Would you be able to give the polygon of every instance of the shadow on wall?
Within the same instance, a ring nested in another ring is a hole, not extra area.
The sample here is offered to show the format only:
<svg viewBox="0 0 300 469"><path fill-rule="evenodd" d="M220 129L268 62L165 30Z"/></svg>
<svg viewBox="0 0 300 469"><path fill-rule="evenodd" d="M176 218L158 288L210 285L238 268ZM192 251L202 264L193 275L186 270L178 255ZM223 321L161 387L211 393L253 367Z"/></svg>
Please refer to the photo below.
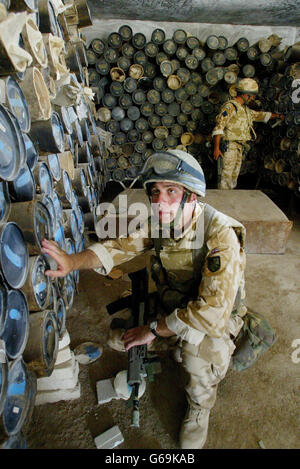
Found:
<svg viewBox="0 0 300 469"><path fill-rule="evenodd" d="M298 26L300 17L299 10L295 1L277 0L264 0L262 9L262 2L259 0L252 0L249 7L249 2L238 0L193 0L193 2L185 0L178 0L174 1L170 0L128 0L124 1L112 0L109 2L100 2L97 0L88 0L91 10L95 17L99 17L107 19L116 18L132 19L143 20L183 22L193 22L196 18L203 23L236 24L243 24L246 20L248 24L259 25L271 25Z"/></svg>

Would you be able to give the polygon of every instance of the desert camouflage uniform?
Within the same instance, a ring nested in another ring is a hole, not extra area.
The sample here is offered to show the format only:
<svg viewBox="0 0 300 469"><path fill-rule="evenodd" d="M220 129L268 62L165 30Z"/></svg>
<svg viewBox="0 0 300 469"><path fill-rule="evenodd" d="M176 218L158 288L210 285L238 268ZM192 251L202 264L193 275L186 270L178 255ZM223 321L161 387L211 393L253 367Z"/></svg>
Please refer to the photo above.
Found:
<svg viewBox="0 0 300 469"><path fill-rule="evenodd" d="M195 260L190 246L195 237L197 221L209 210L205 204L197 203L191 223L178 237L162 238L160 258L170 280L190 299L184 307L175 307L171 313L165 317L168 328L180 339L182 350L182 365L191 377L186 389L191 400L209 410L215 403L217 385L224 377L230 363L231 356L235 348L232 338L237 335L243 324L242 316L247 312L241 301L237 302L237 298L244 298L244 280L245 258L244 248L245 228L237 221L211 208L212 215L205 231L200 270L197 266L197 275L195 275ZM130 260L139 254L153 248L153 240L149 237L150 229L147 221L141 229L126 237L97 243L89 247L99 258L104 267L94 270L103 275L108 274L112 268ZM196 294L190 292L196 284Z"/></svg>
<svg viewBox="0 0 300 469"><path fill-rule="evenodd" d="M224 153L223 162L223 166L221 178L218 189L235 189L242 161L243 150L243 146L246 142L256 138L253 126L253 121L255 121L267 123L271 116L270 112L257 111L250 109L248 106L240 104L237 100L232 100L225 103L221 108L220 112L216 118L216 125L212 133L212 138L216 135L222 135L222 139L228 142L228 148Z"/></svg>

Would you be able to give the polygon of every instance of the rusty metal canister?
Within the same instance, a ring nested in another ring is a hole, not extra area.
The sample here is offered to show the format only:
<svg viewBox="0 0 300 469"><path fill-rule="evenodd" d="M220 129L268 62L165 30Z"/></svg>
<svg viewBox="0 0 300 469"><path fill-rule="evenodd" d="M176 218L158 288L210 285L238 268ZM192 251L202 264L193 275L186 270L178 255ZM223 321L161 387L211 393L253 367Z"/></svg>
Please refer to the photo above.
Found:
<svg viewBox="0 0 300 469"><path fill-rule="evenodd" d="M11 202L8 188L8 184L6 181L2 181L1 183L0 181L0 225L6 222L8 218L9 215Z"/></svg>
<svg viewBox="0 0 300 469"><path fill-rule="evenodd" d="M120 34L123 41L129 41L132 39L133 33L132 28L128 25L121 25L118 31L119 35Z"/></svg>
<svg viewBox="0 0 300 469"><path fill-rule="evenodd" d="M26 158L26 152L24 140L19 126L16 121L16 120L9 110L0 104L0 137L1 141L0 154L0 179L11 181L17 176Z"/></svg>
<svg viewBox="0 0 300 469"><path fill-rule="evenodd" d="M39 20L39 30L43 33L52 33L54 36L58 35L58 25L56 16L54 8L50 0L39 0L38 4Z"/></svg>
<svg viewBox="0 0 300 469"><path fill-rule="evenodd" d="M67 311L65 301L63 297L59 297L57 301L57 308L55 312L57 322L59 338L61 338L66 330L66 321Z"/></svg>
<svg viewBox="0 0 300 469"><path fill-rule="evenodd" d="M26 296L28 307L30 311L38 311L45 310L49 305L50 298L51 294L50 285L50 278L44 274L49 267L45 257L42 255L38 255L36 256L30 256L29 261L29 270L27 278L25 283L22 288L22 290Z"/></svg>
<svg viewBox="0 0 300 469"><path fill-rule="evenodd" d="M53 153L59 153L63 151L65 147L64 140L64 133L63 126L61 120L59 116L56 112L52 112L51 118L46 121L38 121L32 122L30 131L29 133L31 137L37 144L42 151Z"/></svg>
<svg viewBox="0 0 300 469"><path fill-rule="evenodd" d="M116 32L113 32L108 35L107 42L108 46L113 48L118 49L121 47L122 43L122 38L121 34Z"/></svg>
<svg viewBox="0 0 300 469"><path fill-rule="evenodd" d="M143 49L146 44L146 36L142 33L135 33L132 37L132 42L133 46L137 49Z"/></svg>
<svg viewBox="0 0 300 469"><path fill-rule="evenodd" d="M10 360L14 360L22 356L23 353L28 341L29 327L29 312L27 300L25 295L20 289L8 289L6 303L6 307L3 326L1 335L1 339L6 343L6 355Z"/></svg>
<svg viewBox="0 0 300 469"><path fill-rule="evenodd" d="M25 282L28 274L29 258L29 254L27 244L22 230L17 223L10 221L0 226L0 261L2 274L7 283L13 288L20 288Z"/></svg>
<svg viewBox="0 0 300 469"><path fill-rule="evenodd" d="M13 181L8 183L9 193L13 202L18 201L18 202L23 201L28 201L33 200L36 194L36 189L35 180L31 171L27 164L20 170L20 171L17 177Z"/></svg>
<svg viewBox="0 0 300 469"><path fill-rule="evenodd" d="M157 28L153 30L151 37L151 41L155 43L157 45L161 45L164 43L166 35L165 34L164 30L160 29L161 28Z"/></svg>
<svg viewBox="0 0 300 469"><path fill-rule="evenodd" d="M49 310L48 310L31 313L29 317L30 325L30 330L27 345L23 353L23 357L27 367L33 371L36 375L38 377L50 376L53 371L58 351L58 342L59 338L56 318L54 312Z"/></svg>
<svg viewBox="0 0 300 469"><path fill-rule="evenodd" d="M10 76L5 80L6 102L7 106L17 119L20 127L21 131L26 133L30 130L31 120L29 110L25 96L21 88L17 82Z"/></svg>
<svg viewBox="0 0 300 469"><path fill-rule="evenodd" d="M53 186L53 180L52 175L50 169L48 165L48 155L46 155L46 157L45 161L39 161L33 171L33 175L36 183L36 193L44 193L48 195L52 194Z"/></svg>
<svg viewBox="0 0 300 469"><path fill-rule="evenodd" d="M7 392L4 403L1 425L5 434L9 436L8 440L4 444L2 448L8 445L8 449L17 447L24 450L26 447L24 440L23 430L30 421L34 406L37 387L37 380L35 375L27 367L22 357L21 356L9 363L7 381Z"/></svg>
<svg viewBox="0 0 300 469"><path fill-rule="evenodd" d="M53 239L53 233L54 229L50 214L46 206L38 201L34 200L27 202L19 202L12 204L9 220L18 224L18 225L22 231L25 242L26 240L29 255L33 255L40 254L42 238Z"/></svg>

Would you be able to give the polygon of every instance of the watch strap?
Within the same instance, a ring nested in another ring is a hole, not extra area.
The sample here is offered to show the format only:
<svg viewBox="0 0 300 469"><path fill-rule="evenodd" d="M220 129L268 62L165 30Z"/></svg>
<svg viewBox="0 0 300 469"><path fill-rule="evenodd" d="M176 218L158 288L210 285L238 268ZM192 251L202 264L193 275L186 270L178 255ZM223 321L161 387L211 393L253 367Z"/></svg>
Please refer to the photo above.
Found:
<svg viewBox="0 0 300 469"><path fill-rule="evenodd" d="M157 321L154 321L150 323L149 328L150 326L150 331L157 337L161 338L163 337L159 335L156 330L157 325Z"/></svg>

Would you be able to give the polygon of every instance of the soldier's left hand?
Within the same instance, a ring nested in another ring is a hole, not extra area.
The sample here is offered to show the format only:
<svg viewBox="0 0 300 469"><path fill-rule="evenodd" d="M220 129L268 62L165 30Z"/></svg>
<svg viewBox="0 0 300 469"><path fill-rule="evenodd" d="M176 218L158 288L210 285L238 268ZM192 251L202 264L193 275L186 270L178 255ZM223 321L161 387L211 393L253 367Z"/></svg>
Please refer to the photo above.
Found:
<svg viewBox="0 0 300 469"><path fill-rule="evenodd" d="M214 151L213 156L215 160L218 160L219 157L222 157L223 159L224 156L222 152L221 152L219 148L215 148Z"/></svg>
<svg viewBox="0 0 300 469"><path fill-rule="evenodd" d="M42 253L47 254L57 263L57 270L46 270L44 274L54 279L61 277L65 277L69 273L74 270L74 267L71 254L69 255L59 247L58 243L52 240L42 239Z"/></svg>
<svg viewBox="0 0 300 469"><path fill-rule="evenodd" d="M149 326L140 326L133 328L126 331L123 337L126 351L127 351L132 347L137 345L141 345L145 344L149 345L154 339L155 338L151 331L150 332Z"/></svg>

